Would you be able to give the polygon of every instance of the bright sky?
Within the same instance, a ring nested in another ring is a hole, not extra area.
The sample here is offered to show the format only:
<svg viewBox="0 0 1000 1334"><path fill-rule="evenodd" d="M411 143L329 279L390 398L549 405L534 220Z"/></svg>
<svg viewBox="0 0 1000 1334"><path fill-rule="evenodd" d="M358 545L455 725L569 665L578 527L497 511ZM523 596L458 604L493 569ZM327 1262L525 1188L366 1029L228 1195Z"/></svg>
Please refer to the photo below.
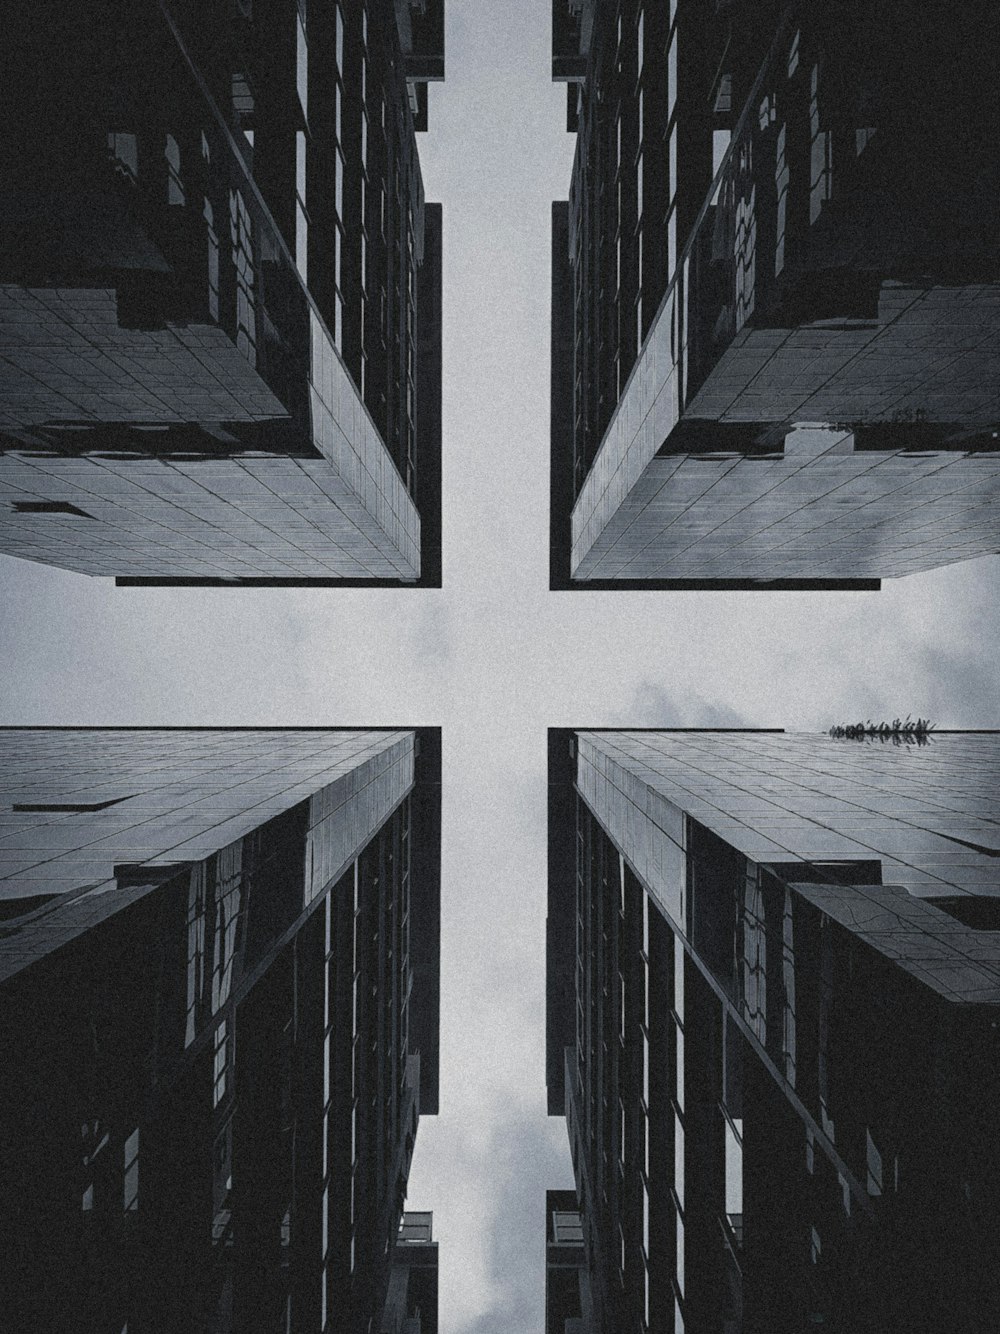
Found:
<svg viewBox="0 0 1000 1334"><path fill-rule="evenodd" d="M0 723L440 725L444 730L441 1115L421 1122L408 1206L433 1210L441 1257L441 1334L540 1334L544 1316L544 1190L572 1184L564 1123L544 1116L545 729L549 726L767 725L812 729L859 717L928 716L940 725L997 726L1000 558L990 558L887 584L882 594L548 593L547 588L549 221L551 199L567 196L573 141L564 128L564 89L550 83L550 7L535 0L447 0L447 83L431 87L431 130L420 142L428 198L444 203L444 367L445 585L444 590L140 590L0 557L0 652L8 688Z"/></svg>

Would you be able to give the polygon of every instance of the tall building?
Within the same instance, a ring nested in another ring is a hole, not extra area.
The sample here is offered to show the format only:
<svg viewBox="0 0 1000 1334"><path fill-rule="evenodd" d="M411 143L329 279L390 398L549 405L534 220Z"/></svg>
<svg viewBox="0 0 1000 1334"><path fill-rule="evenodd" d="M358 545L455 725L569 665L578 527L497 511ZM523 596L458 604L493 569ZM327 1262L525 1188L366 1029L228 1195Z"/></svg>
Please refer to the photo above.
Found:
<svg viewBox="0 0 1000 1334"><path fill-rule="evenodd" d="M786 1334L816 1327L847 1334L993 1329L1000 1313L1000 1248L992 1221L1000 1183L1000 895L1000 736L941 732L922 745L764 732L558 732L550 733L550 842L547 1069L549 1113L566 1116L597 1334L628 1329L697 1334Z"/></svg>
<svg viewBox="0 0 1000 1334"><path fill-rule="evenodd" d="M0 250L0 552L131 583L440 583L441 210L425 203L415 132L427 124L427 82L444 74L443 0L87 0L73 5L49 1L11 16L6 45L14 58L0 98L4 187Z"/></svg>
<svg viewBox="0 0 1000 1334"><path fill-rule="evenodd" d="M379 1334L438 1334L438 1247L433 1238L432 1213L405 1212L403 1216L394 1251L387 1299Z"/></svg>
<svg viewBox="0 0 1000 1334"><path fill-rule="evenodd" d="M995 150L1000 121L991 75L1000 47L990 6L899 0L880 4L725 0L711 6L691 0L553 0L553 76L567 83L569 128L578 134L569 201L555 205L553 220L552 457L553 586L877 587L879 580L1000 551L1000 382L994 353L1000 337L1000 157Z"/></svg>
<svg viewBox="0 0 1000 1334"><path fill-rule="evenodd" d="M440 733L435 729L365 731L331 730L6 729L0 732L3 840L0 846L0 1160L4 1184L0 1224L5 1261L0 1287L4 1324L22 1331L235 1334L242 1331L379 1334L419 1117L438 1109Z"/></svg>

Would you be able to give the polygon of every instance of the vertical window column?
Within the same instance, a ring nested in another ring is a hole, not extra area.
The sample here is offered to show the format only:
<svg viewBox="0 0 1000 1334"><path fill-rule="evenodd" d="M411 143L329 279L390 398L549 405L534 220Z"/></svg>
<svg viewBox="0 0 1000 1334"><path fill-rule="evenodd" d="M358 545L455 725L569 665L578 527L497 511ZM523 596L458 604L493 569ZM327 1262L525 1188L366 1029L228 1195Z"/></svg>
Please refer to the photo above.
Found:
<svg viewBox="0 0 1000 1334"><path fill-rule="evenodd" d="M303 281L307 281L308 230L309 220L306 203L306 176L308 112L308 46L307 42L305 0L298 0L296 12L296 87L303 128L296 130L296 216L295 255L296 265Z"/></svg>
<svg viewBox="0 0 1000 1334"><path fill-rule="evenodd" d="M358 861L354 862L353 875L352 987L351 1064L351 1158L350 1181L350 1231L351 1235L350 1268L353 1275L356 1259L356 1228L359 1187L358 1178L359 1148L359 1111L362 1074L360 1067L362 1056L360 1040L362 969L361 933L363 928L361 917L360 875Z"/></svg>
<svg viewBox="0 0 1000 1334"><path fill-rule="evenodd" d="M675 1258L674 1277L676 1314L675 1319L675 1333L683 1329L683 1306L685 1291L685 1126L684 1120L685 1098L685 1055L684 1046L685 990L684 984L685 952L680 935L674 934L673 985L674 1073L674 1166L673 1199L675 1211Z"/></svg>
<svg viewBox="0 0 1000 1334"><path fill-rule="evenodd" d="M360 382L359 387L362 399L366 401L366 393L368 380L367 365L369 353L370 319L369 311L368 232L367 210L368 206L368 97L369 65L367 4L362 0L361 11L360 106L360 143L359 147L360 193L359 229L360 235Z"/></svg>
<svg viewBox="0 0 1000 1334"><path fill-rule="evenodd" d="M324 904L324 983L323 1078L322 1145L322 1172L323 1186L321 1206L321 1331L328 1329L330 1190L330 1162L329 1145L332 1092L331 1067L334 1036L334 1020L331 989L335 975L336 961L334 955L332 892L327 892Z"/></svg>
<svg viewBox="0 0 1000 1334"><path fill-rule="evenodd" d="M635 166L635 182L636 214L635 233L636 255L635 348L637 357L642 346L644 335L644 295L645 285L644 262L644 226L643 207L644 185L644 143L645 131L644 100L645 14L641 4L637 15L636 38L636 84L635 93L637 112L637 128Z"/></svg>
<svg viewBox="0 0 1000 1334"><path fill-rule="evenodd" d="M335 0L334 7L335 33L335 62L333 92L335 145L334 150L334 213L333 251L334 305L333 336L338 352L343 356L343 290L344 176L343 106L344 102L344 20L341 0Z"/></svg>
<svg viewBox="0 0 1000 1334"><path fill-rule="evenodd" d="M126 1215L136 1214L139 1206L139 1130L137 1127L126 1139L124 1147L123 1198L123 1210Z"/></svg>

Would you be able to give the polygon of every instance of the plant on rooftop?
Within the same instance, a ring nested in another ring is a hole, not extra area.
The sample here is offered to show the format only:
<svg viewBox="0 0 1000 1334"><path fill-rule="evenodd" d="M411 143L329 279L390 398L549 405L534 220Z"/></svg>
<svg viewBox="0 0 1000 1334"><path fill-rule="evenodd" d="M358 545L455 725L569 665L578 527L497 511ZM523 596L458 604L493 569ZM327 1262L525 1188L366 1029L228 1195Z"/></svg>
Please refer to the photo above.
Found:
<svg viewBox="0 0 1000 1334"><path fill-rule="evenodd" d="M900 742L924 744L935 727L930 720L921 718L914 720L908 714L905 719L895 718L891 723L883 721L878 723L868 720L851 724L837 725L829 729L829 736L837 738L858 739L875 738Z"/></svg>

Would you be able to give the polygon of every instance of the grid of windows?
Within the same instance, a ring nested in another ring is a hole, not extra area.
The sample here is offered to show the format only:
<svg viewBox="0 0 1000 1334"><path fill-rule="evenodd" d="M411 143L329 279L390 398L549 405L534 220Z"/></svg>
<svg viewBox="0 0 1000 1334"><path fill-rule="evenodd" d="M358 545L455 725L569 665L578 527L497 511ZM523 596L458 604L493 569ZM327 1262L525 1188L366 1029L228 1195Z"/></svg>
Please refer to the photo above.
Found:
<svg viewBox="0 0 1000 1334"><path fill-rule="evenodd" d="M619 1328L720 1330L828 1324L849 1293L856 1310L906 1309L912 1319L997 1301L996 1271L982 1264L990 1250L973 1207L966 1136L975 1140L975 1170L991 1183L1000 1179L1000 1161L985 1124L996 1128L996 1010L1000 1002L1000 955L982 934L996 918L969 911L963 924L936 905L936 885L922 891L919 869L942 885L965 876L967 902L981 901L997 847L997 738L986 734L939 734L929 744L849 743L828 735L606 731L575 734L577 1044L567 1052L567 1119L596 1310L613 1311ZM882 876L887 858L918 873L907 888ZM941 1214L962 1241L940 1259ZM680 894L670 848L686 850L685 892ZM839 802L854 808L829 839Z"/></svg>
<svg viewBox="0 0 1000 1334"><path fill-rule="evenodd" d="M927 239L968 230L951 191L926 168L930 159L949 160L949 175L982 178L982 165L965 151L966 127L992 118L976 78L968 78L968 50L989 38L980 18L943 38L932 11L916 2L853 12L851 36L830 30L823 6L620 2L596 7L571 106L578 135L570 192L568 248L557 256L560 296L554 320L553 440L572 580L853 581L896 576L997 550L997 532L982 519L998 483L986 456L1000 401L973 388L990 380L988 342L997 338L992 234L980 229L954 266ZM804 461L786 443L794 423L858 422L853 446ZM927 465L899 460L931 422L938 453ZM901 496L923 508L920 530L900 519ZM996 163L983 199L992 219ZM938 376L944 362L958 373L946 384ZM883 433L890 414L897 429L894 441Z"/></svg>
<svg viewBox="0 0 1000 1334"><path fill-rule="evenodd" d="M425 202L400 28L410 7L387 0L328 0L267 5L233 13L220 30L211 6L133 8L113 34L107 7L87 0L60 15L24 63L48 67L49 78L16 88L14 133L48 145L44 153L24 155L15 186L22 203L24 241L6 248L2 305L28 333L25 348L51 346L55 329L76 377L21 374L7 389L6 422L15 440L32 454L36 428L55 422L61 448L0 469L9 500L44 506L53 487L63 499L102 496L100 515L85 507L90 529L13 509L0 537L4 550L81 570L147 580L420 579L422 522L431 525L430 581L436 575L439 334L438 226L432 218L432 263L424 265ZM60 214L80 219L71 245L48 235L45 199L54 179L61 185ZM139 431L168 482L150 487L149 460L130 448L103 448ZM78 141L70 142L60 100L45 94L62 84L77 109ZM417 419L428 465L417 511ZM142 106L140 120L107 108ZM134 53L124 65L109 54L120 46ZM196 425L202 449L182 447ZM113 255L97 237L114 234ZM100 460L86 447L101 436ZM417 273L426 296L417 310Z"/></svg>
<svg viewBox="0 0 1000 1334"><path fill-rule="evenodd" d="M138 1327L320 1329L357 1334L385 1299L386 1243L395 1241L417 1126L421 1063L410 1047L410 1005L423 1007L414 1025L429 1047L422 1092L426 1111L435 1099L433 991L436 943L434 871L435 796L422 783L417 752L435 745L425 734L315 730L82 730L13 730L2 737L7 795L28 796L31 809L15 816L51 874L48 910L0 961L4 988L0 1016L9 1094L0 1101L0 1130L25 1161L5 1176L24 1284L8 1298L13 1312L40 1302L53 1317L15 1320L23 1328L56 1327L71 1290L82 1326L99 1329L120 1307ZM65 893L93 880L97 842L109 858L104 920L93 916L94 896ZM97 797L70 814L52 795ZM58 946L64 962L55 988L47 956ZM0 877L21 874L23 860L9 855ZM411 875L423 912L410 918ZM144 1306L150 1293L163 1303L154 1316ZM116 1274L136 1277L121 1294Z"/></svg>

